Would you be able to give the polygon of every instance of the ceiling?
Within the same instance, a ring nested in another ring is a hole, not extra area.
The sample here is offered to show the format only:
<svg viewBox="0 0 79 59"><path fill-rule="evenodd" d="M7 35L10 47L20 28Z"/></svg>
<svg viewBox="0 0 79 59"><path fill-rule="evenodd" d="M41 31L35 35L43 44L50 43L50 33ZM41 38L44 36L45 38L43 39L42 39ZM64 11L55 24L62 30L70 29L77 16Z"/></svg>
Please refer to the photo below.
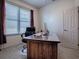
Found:
<svg viewBox="0 0 79 59"><path fill-rule="evenodd" d="M46 5L51 3L52 2L56 0L19 0L21 1L28 4L33 6L37 8L40 8Z"/></svg>

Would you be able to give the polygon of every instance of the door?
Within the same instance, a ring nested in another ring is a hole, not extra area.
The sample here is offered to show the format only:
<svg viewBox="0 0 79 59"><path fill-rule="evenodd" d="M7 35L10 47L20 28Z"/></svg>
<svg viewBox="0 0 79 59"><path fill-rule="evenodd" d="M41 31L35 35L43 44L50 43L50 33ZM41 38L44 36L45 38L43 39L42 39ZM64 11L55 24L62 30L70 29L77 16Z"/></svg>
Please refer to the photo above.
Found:
<svg viewBox="0 0 79 59"><path fill-rule="evenodd" d="M78 47L79 45L79 6L78 8Z"/></svg>
<svg viewBox="0 0 79 59"><path fill-rule="evenodd" d="M69 9L64 12L63 23L63 45L66 47L73 48L77 48L78 44L78 25L77 12L77 8L73 8Z"/></svg>

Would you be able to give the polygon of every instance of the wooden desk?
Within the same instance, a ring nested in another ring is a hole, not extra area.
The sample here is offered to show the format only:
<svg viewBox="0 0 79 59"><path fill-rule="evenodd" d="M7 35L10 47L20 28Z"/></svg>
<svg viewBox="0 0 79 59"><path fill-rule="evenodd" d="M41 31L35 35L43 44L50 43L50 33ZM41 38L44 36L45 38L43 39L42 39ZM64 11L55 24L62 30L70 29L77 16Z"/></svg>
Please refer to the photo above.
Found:
<svg viewBox="0 0 79 59"><path fill-rule="evenodd" d="M57 48L58 44L60 41L59 41L57 36L53 34L54 35L43 36L37 37L33 35L32 36L24 37L23 40L25 42L27 42L27 59L57 59L57 53L58 55L57 50L58 52Z"/></svg>

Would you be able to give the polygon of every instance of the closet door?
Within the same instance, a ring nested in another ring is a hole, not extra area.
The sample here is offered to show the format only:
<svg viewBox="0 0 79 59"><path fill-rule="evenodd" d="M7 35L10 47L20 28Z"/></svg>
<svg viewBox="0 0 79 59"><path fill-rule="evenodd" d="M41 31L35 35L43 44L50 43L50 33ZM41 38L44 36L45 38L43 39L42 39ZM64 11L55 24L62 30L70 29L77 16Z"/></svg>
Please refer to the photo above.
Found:
<svg viewBox="0 0 79 59"><path fill-rule="evenodd" d="M64 24L63 29L63 36L64 34L63 39L63 45L66 47L73 48L77 48L78 40L78 25L77 12L77 8L73 8L69 9L64 12L64 16L63 23Z"/></svg>

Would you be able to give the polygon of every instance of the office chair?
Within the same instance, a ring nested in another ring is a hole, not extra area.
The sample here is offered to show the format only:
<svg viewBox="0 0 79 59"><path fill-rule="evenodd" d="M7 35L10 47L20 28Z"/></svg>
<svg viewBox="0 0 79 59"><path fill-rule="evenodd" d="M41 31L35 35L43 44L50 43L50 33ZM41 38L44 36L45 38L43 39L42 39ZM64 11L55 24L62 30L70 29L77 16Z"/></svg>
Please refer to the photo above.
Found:
<svg viewBox="0 0 79 59"><path fill-rule="evenodd" d="M27 42L23 41L23 37L25 37L35 34L35 27L27 27L25 33L24 32L21 36L22 38L22 42L26 43Z"/></svg>
<svg viewBox="0 0 79 59"><path fill-rule="evenodd" d="M27 42L23 41L23 37L25 37L35 34L35 27L27 27L25 33L24 32L21 36L22 38L22 42L25 43ZM22 51L23 53L26 48L27 48L26 43L23 47Z"/></svg>

